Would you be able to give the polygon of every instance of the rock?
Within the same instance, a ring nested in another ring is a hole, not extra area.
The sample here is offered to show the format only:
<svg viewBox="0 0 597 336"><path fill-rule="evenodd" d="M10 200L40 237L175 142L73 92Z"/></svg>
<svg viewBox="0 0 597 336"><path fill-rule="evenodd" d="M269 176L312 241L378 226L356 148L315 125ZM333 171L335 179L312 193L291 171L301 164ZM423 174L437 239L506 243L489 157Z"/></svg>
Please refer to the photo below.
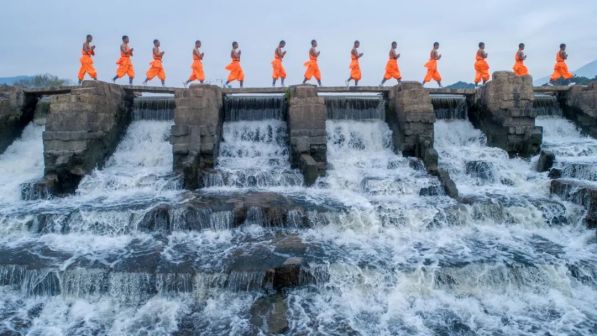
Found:
<svg viewBox="0 0 597 336"><path fill-rule="evenodd" d="M170 205L162 204L157 206L151 210L146 214L138 225L138 231L151 232L160 231L171 232L170 213Z"/></svg>
<svg viewBox="0 0 597 336"><path fill-rule="evenodd" d="M268 295L270 296L261 297L254 302L250 309L250 319L251 323L260 329L264 334L271 335L279 334L287 332L289 329L287 306L284 297L280 294Z"/></svg>
<svg viewBox="0 0 597 336"><path fill-rule="evenodd" d="M305 185L310 186L314 184L318 176L319 176L317 162L310 155L306 154L302 154L300 157L300 161L299 168L303 173L304 177Z"/></svg>
<svg viewBox="0 0 597 336"><path fill-rule="evenodd" d="M441 187L439 186L434 185L426 187L420 189L419 194L419 196L436 196L441 194L442 192Z"/></svg>
<svg viewBox="0 0 597 336"><path fill-rule="evenodd" d="M562 177L562 170L557 168L551 168L548 174L548 177L552 179L557 179Z"/></svg>
<svg viewBox="0 0 597 336"><path fill-rule="evenodd" d="M459 193L456 185L451 178L448 172L444 169L439 169L438 172L438 178L443 186L446 193L446 194L455 199L459 199Z"/></svg>
<svg viewBox="0 0 597 336"><path fill-rule="evenodd" d="M553 166L555 159L555 155L553 152L549 151L542 150L538 159L536 168L538 172L544 172L548 170Z"/></svg>
<svg viewBox="0 0 597 336"><path fill-rule="evenodd" d="M580 205L586 208L587 212L584 221L588 228L597 228L597 188L592 184L576 180L557 179L551 181L550 192L557 195L563 199Z"/></svg>

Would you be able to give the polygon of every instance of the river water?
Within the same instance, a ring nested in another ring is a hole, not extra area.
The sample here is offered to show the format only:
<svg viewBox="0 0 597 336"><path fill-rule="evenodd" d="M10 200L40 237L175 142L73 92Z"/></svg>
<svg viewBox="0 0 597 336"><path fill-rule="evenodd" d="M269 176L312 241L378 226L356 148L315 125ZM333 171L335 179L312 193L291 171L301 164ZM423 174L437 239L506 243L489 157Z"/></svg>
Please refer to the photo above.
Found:
<svg viewBox="0 0 597 336"><path fill-rule="evenodd" d="M85 177L74 195L65 198L28 201L20 199L19 185L43 176L42 126L29 126L0 158L0 335L242 335L265 334L277 327L255 318L261 304L270 300L283 303L275 315L287 321L286 335L591 335L597 331L597 247L594 233L582 224L583 208L550 196L548 173L536 173L533 160L511 159L504 151L486 146L486 137L460 113L435 123L435 144L442 168L449 170L464 201L458 202L445 195L437 179L427 173L421 161L393 153L391 132L372 100L349 104L330 99L328 115L339 116L326 121L328 173L309 188L304 187L301 174L289 164L288 130L282 114L271 110L285 108L278 100L250 98L251 113L242 113L242 104L236 100L230 103L216 167L202 176L204 188L194 192L182 190L171 169L170 120L135 120L107 164ZM557 153L557 163L570 177L595 182L597 143L581 134L559 115L538 117L537 124L544 127L545 146ZM279 285L267 277L289 260L300 261L299 283ZM368 108L366 113L355 112L359 107Z"/></svg>

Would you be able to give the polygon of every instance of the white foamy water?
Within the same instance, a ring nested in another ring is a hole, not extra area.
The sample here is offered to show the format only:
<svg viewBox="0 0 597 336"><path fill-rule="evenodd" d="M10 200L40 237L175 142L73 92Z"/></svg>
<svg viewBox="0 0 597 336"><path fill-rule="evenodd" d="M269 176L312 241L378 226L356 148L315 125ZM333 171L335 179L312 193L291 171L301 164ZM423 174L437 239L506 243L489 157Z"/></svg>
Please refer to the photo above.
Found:
<svg viewBox="0 0 597 336"><path fill-rule="evenodd" d="M35 123L30 123L23 131L21 137L14 141L0 156L0 203L7 203L19 201L21 197L21 183L31 182L42 177L44 172L43 149L43 143L42 136L45 126L36 125Z"/></svg>
<svg viewBox="0 0 597 336"><path fill-rule="evenodd" d="M474 128L468 120L437 120L434 126L435 136L435 148L438 152L440 166L447 169L458 188L459 192L465 195L500 194L508 194L512 193L530 195L544 195L549 189L549 180L534 172L530 162L519 158L510 159L507 152L499 148L487 146L486 136L479 130Z"/></svg>
<svg viewBox="0 0 597 336"><path fill-rule="evenodd" d="M303 177L297 170L291 169L289 160L288 137L286 122L281 120L269 119L256 121L237 121L225 122L223 126L223 139L220 145L220 150L215 170L204 177L204 185L209 188L213 188L221 190L250 189L259 189L279 187L275 190L282 190L289 187L298 187L303 185Z"/></svg>
<svg viewBox="0 0 597 336"><path fill-rule="evenodd" d="M77 194L84 198L100 197L110 200L121 198L156 197L173 190L177 187L172 171L172 153L169 141L170 128L172 124L170 121L134 121L129 127L123 139L118 146L103 168L94 170L91 174L84 177L77 190Z"/></svg>
<svg viewBox="0 0 597 336"><path fill-rule="evenodd" d="M217 165L207 181L209 195L229 196L231 191L268 191L311 199L329 211L310 217L310 228L271 228L263 224L263 214L249 218L237 229L229 225L233 215L214 209L215 218L221 214L228 222L194 231L138 232L134 227L148 211L139 203L178 205L177 190L171 187L171 149L167 141L169 122L134 122L107 165L85 178L76 196L44 202L54 213L35 219L35 212L25 209L23 217L0 219L0 298L0 334L14 332L32 335L169 335L174 334L243 335L268 334L250 322L255 302L271 293L271 289L250 289L246 281L259 281L260 271L231 274L228 267L242 259L258 263L289 256L272 242L281 237L296 236L305 244L303 259L308 267L301 275L314 279L303 286L283 290L290 335L592 335L597 317L597 246L594 235L580 221L585 210L575 205L549 198L546 174L535 174L532 162L508 158L504 152L486 146L484 136L467 122L437 122L436 139L442 166L449 169L461 192L480 197L470 204L459 203L444 195L436 178L428 175L420 161L394 153L391 131L384 121L333 120L326 122L328 170L314 188L303 188L300 174L290 168L286 124L280 120L226 122ZM476 165L466 172L466 161L485 161L487 165ZM11 262L30 266L15 271ZM170 215L173 227L182 218ZM492 175L481 175L488 166ZM61 221L68 223L62 231Z"/></svg>
<svg viewBox="0 0 597 336"><path fill-rule="evenodd" d="M540 116L536 118L536 125L543 127L543 149L551 151L556 155L556 167L561 168L563 176L597 183L597 140L582 134L571 121L558 116Z"/></svg>

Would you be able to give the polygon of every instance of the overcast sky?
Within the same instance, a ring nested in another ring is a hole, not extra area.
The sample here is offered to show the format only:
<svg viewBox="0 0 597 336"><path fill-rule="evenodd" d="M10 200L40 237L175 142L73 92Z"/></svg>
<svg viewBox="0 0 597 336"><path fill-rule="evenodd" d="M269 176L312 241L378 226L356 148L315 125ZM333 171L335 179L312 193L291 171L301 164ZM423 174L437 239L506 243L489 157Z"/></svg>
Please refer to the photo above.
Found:
<svg viewBox="0 0 597 336"><path fill-rule="evenodd" d="M443 57L438 66L446 84L462 80L472 83L474 55L479 41L486 41L491 71L511 69L518 42L525 42L527 46L527 64L533 76L542 77L551 72L559 42L565 42L568 46L570 68L575 69L597 58L597 0L449 0L406 1L398 0L309 0L295 1L245 0L145 1L90 0L20 0L2 2L0 14L0 76L28 75L46 72L74 80L78 71L81 46L87 33L93 34L96 47L95 63L100 79L109 80L115 73L121 35L128 34L135 51L133 59L138 83L143 80L151 58L152 39L161 39L168 85L179 86L189 76L194 41L201 38L205 54L204 65L208 80L218 81L227 75L224 66L228 63L231 42L237 39L243 52L242 63L246 76L246 86L271 86L271 60L279 39L286 39L288 54L284 61L288 74L287 85L302 81L310 39L317 38L321 52L320 63L324 85L341 85L348 76L350 59L349 53L355 38L361 41L363 85L378 84L382 76L391 40L397 40L401 57L398 61L405 80L421 80L425 70L423 66L434 41L440 41Z"/></svg>

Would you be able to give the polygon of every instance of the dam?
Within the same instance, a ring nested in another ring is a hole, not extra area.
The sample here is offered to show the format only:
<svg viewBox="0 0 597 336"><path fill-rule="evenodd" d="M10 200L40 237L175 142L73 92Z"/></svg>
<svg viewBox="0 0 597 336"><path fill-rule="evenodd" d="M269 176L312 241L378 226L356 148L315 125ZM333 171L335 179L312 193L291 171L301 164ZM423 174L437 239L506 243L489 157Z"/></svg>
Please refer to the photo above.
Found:
<svg viewBox="0 0 597 336"><path fill-rule="evenodd" d="M530 77L517 77L508 72L496 72L489 84L474 90L426 89L414 81L391 87L329 88L303 85L280 88L223 89L212 85L191 85L188 89L127 86L87 81L82 86L34 89L4 88L0 91L0 312L4 320L0 333L42 335L51 333L128 335L136 333L186 335L198 330L206 334L330 334L334 335L389 334L439 335L512 334L590 334L595 330L597 279L597 139L597 85L566 87L533 88Z"/></svg>

